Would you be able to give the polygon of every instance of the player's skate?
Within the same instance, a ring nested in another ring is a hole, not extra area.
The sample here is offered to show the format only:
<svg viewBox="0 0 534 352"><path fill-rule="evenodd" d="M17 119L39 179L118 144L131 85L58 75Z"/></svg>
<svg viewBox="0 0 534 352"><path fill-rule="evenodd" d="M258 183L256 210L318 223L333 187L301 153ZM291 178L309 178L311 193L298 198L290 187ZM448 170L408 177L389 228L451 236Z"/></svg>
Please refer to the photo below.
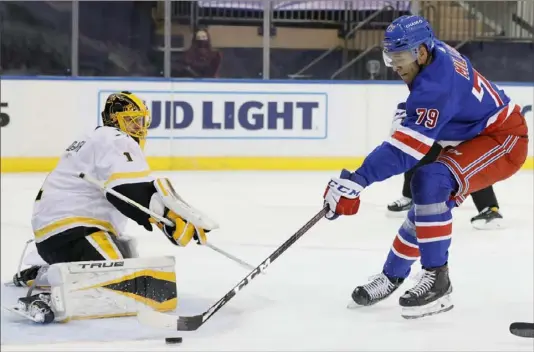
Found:
<svg viewBox="0 0 534 352"><path fill-rule="evenodd" d="M402 197L387 205L387 211L388 209L387 215L390 217L405 217L407 212L409 211L413 204L413 202L411 198L406 197L402 196Z"/></svg>
<svg viewBox="0 0 534 352"><path fill-rule="evenodd" d="M395 278L391 279L383 273L380 273L372 278L371 282L365 285L356 287L352 294L352 301L348 304L347 308L355 308L363 306L370 306L390 296L402 283L404 279Z"/></svg>
<svg viewBox="0 0 534 352"><path fill-rule="evenodd" d="M16 306L9 309L10 311L28 319L38 323L47 324L53 322L55 318L54 312L52 310L50 304L50 293L39 293L31 296L19 298Z"/></svg>
<svg viewBox="0 0 534 352"><path fill-rule="evenodd" d="M444 266L432 269L423 269L420 279L416 285L399 298L399 303L402 308L402 316L407 319L413 319L445 312L451 310L454 306L451 300L450 295L452 291L452 286L448 274L448 267L446 263Z"/></svg>
<svg viewBox="0 0 534 352"><path fill-rule="evenodd" d="M489 230L500 229L504 228L503 216L500 213L498 207L486 207L476 216L471 219L471 224L475 229L484 230Z"/></svg>

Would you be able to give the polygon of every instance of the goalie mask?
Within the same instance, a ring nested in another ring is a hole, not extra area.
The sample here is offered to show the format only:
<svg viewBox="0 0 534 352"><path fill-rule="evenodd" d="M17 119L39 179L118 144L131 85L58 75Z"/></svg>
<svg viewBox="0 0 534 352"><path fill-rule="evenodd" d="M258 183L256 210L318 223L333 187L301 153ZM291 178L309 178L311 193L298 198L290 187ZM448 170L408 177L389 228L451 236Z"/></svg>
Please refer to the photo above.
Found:
<svg viewBox="0 0 534 352"><path fill-rule="evenodd" d="M146 138L149 126L151 121L148 109L143 101L131 92L124 91L112 94L107 98L102 116L103 125L117 128L131 136L142 146Z"/></svg>

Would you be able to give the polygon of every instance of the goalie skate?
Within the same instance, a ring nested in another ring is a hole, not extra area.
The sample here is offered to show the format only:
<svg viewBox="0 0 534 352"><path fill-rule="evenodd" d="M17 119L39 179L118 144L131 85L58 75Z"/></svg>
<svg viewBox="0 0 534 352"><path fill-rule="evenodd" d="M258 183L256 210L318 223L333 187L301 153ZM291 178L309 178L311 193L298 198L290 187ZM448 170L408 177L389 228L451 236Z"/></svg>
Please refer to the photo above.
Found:
<svg viewBox="0 0 534 352"><path fill-rule="evenodd" d="M16 306L12 307L2 307L5 309L17 315L37 323L46 324L53 322L55 318L55 316L50 306L50 293L40 293L32 296L19 298Z"/></svg>

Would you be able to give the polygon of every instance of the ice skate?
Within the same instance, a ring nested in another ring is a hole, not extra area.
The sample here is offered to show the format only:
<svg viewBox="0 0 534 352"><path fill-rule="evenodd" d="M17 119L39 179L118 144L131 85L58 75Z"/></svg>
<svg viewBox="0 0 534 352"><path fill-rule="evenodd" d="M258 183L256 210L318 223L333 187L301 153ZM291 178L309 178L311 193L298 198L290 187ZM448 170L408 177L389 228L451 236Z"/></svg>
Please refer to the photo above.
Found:
<svg viewBox="0 0 534 352"><path fill-rule="evenodd" d="M487 230L504 229L504 220L497 207L487 207L482 210L479 214L471 219L471 223L474 228L480 230Z"/></svg>
<svg viewBox="0 0 534 352"><path fill-rule="evenodd" d="M443 267L428 269L424 269L418 282L415 286L399 298L399 303L402 308L402 317L409 319L421 318L422 317L437 314L451 310L454 306L452 303L450 295L452 291L452 286L448 274L448 267L446 263Z"/></svg>
<svg viewBox="0 0 534 352"><path fill-rule="evenodd" d="M386 215L389 217L393 217L397 218L405 217L407 212L409 211L413 204L413 202L411 198L405 197L404 196L387 205L387 210L388 210Z"/></svg>
<svg viewBox="0 0 534 352"><path fill-rule="evenodd" d="M47 271L49 267L48 265L38 266L36 265L20 271L14 275L12 280L5 283L6 286L11 286L31 288L47 291L50 289L49 284L47 278Z"/></svg>
<svg viewBox="0 0 534 352"><path fill-rule="evenodd" d="M36 278L37 278L39 271L41 268L41 266L32 266L28 268L23 270L22 270L14 275L13 278L12 284L15 286L20 287L30 287L33 283Z"/></svg>
<svg viewBox="0 0 534 352"><path fill-rule="evenodd" d="M352 294L352 301L348 304L347 308L354 308L373 305L390 296L402 283L405 280L397 278L392 279L388 277L383 273L380 273L372 278L371 282L365 285L356 287Z"/></svg>
<svg viewBox="0 0 534 352"><path fill-rule="evenodd" d="M27 297L19 298L16 306L12 307L6 309L25 318L37 323L46 324L53 322L55 318L54 312L52 310L50 304L50 293L40 293Z"/></svg>

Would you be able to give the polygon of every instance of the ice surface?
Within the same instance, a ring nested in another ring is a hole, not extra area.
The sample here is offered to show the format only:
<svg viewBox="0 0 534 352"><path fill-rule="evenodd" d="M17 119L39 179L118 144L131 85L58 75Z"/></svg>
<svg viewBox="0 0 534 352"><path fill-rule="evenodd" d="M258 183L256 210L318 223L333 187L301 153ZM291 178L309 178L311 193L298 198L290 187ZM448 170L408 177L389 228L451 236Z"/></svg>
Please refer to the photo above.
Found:
<svg viewBox="0 0 534 352"><path fill-rule="evenodd" d="M534 180L532 172L523 172L495 187L509 229L489 232L473 230L468 220L477 212L470 199L454 213L455 222L450 258L450 273L454 288L455 309L447 313L412 321L402 319L396 298L402 293L373 307L354 310L345 309L355 285L366 283L368 277L379 272L402 219L385 218L385 205L400 196L401 176L373 186L364 192L359 215L331 221L323 220L271 265L267 275L259 276L196 332L181 333L155 330L140 326L135 318L105 319L44 326L30 324L2 311L1 322L2 351L142 350L227 351L367 350L438 351L452 350L533 351L533 340L512 336L507 329L512 321L533 321L533 238L534 231L533 216ZM325 185L334 172L184 172L160 174L171 178L183 197L218 220L222 228L210 234L212 243L241 258L257 265L319 210ZM139 238L140 255L176 255L180 313L197 314L209 307L247 274L246 270L206 247L175 248L157 231L150 233L132 223L127 231ZM6 282L13 276L26 240L31 238L30 220L33 201L45 174L1 174L1 279ZM2 288L2 304L13 304L15 296L25 294L21 289ZM181 346L165 346L164 336L184 336ZM408 289L413 282L409 281L402 287Z"/></svg>

